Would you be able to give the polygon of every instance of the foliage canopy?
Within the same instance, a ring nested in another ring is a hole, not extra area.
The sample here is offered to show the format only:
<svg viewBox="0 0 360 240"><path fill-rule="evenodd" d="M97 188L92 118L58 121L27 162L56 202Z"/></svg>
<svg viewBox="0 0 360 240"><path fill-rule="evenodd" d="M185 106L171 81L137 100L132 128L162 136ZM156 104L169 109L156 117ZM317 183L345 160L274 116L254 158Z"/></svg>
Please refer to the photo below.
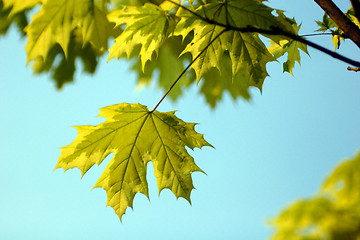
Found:
<svg viewBox="0 0 360 240"><path fill-rule="evenodd" d="M99 164L111 153L115 154L94 187L102 187L107 193L109 206L113 207L120 220L128 207L132 207L135 194L142 193L148 197L148 187L146 177L146 168L149 161L153 162L159 191L167 187L178 197L182 197L190 201L190 194L193 187L191 173L201 171L185 147L192 149L211 145L195 129L195 124L186 122L176 117L174 112L157 112L157 108L167 95L174 99L181 95L183 89L195 82L211 107L215 107L225 91L234 98L250 99L249 88L256 87L261 91L265 79L268 75L266 67L269 62L284 60L282 71L292 73L296 62L300 63L300 51L308 54L307 44L346 62L351 62L344 57L327 51L299 35L300 24L285 15L283 11L267 6L264 0L201 0L197 1L153 0L25 0L0 0L0 33L4 35L11 24L16 24L27 37L26 49L27 63L31 63L35 73L49 72L57 87L61 88L67 83L73 81L76 61L81 60L87 73L95 73L99 56L109 53L107 60L125 58L131 61L133 70L137 73L139 84L149 84L155 72L159 72L158 86L167 92L152 111L143 105L123 103L102 108L99 117L105 117L106 121L96 126L77 126L78 135L71 145L63 147L56 168L79 168L83 175L95 164ZM340 166L326 181L319 197L306 201L299 202L283 212L273 223L280 230L274 235L275 239L319 239L331 232L332 239L342 239L343 232L358 235L358 226L347 225L340 228L338 216L344 217L343 221L358 222L358 182L357 172L360 156ZM348 37L346 32L325 13L322 21L318 21L319 31L332 34L335 49L339 48L341 41ZM355 9L351 7L345 15L356 27L360 26ZM108 48L109 39L115 40L112 46ZM338 188L339 180L344 183ZM29 13L33 14L30 21Z"/></svg>

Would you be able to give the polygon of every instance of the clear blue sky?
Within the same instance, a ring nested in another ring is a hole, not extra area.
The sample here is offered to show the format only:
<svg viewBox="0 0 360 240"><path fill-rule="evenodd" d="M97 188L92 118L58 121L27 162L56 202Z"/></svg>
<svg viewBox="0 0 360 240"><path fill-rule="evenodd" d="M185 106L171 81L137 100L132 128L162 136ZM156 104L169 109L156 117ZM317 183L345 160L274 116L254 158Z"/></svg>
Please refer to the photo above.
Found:
<svg viewBox="0 0 360 240"><path fill-rule="evenodd" d="M78 71L75 83L67 85L62 91L57 91L47 75L34 76L30 67L26 68L25 39L21 39L15 29L11 29L7 36L0 38L0 181L0 240L97 239L124 239L128 240L147 239L167 240L194 239L266 239L272 232L265 222L294 200L314 194L324 178L339 161L356 153L360 146L360 73L346 71L347 65L309 48L310 58L302 54L302 66L295 69L295 77L282 73L282 64L276 63L267 66L271 76L265 80L262 96L256 89L252 91L253 98L250 103L240 100L234 103L227 94L214 112L204 102L195 85L176 103L167 100L160 106L159 111L179 110L177 115L185 121L201 123L196 127L217 149L205 148L192 153L198 165L208 174L193 173L195 189L192 194L192 207L183 199L178 200L166 189L159 197L152 169L149 171L150 203L145 196L139 195L134 200L134 210L128 210L121 223L110 207L105 208L107 194L101 189L90 190L105 167L106 161L99 167L92 168L80 181L80 170L52 171L60 154L59 148L68 144L76 137L76 131L70 126L100 123L102 119L96 117L99 108L120 102L139 103L153 107L163 94L154 87L135 92L135 75L127 70L129 65L123 61L112 61L106 64L106 58L102 59L97 73L91 77ZM287 15L303 23L302 34L311 33L316 27L314 19L322 19L322 10L312 1L278 1L270 1L270 5L287 10ZM359 50L349 42L342 45L340 53L359 60ZM328 48L333 49L330 37L317 37L312 39ZM346 10L345 1L339 1Z"/></svg>

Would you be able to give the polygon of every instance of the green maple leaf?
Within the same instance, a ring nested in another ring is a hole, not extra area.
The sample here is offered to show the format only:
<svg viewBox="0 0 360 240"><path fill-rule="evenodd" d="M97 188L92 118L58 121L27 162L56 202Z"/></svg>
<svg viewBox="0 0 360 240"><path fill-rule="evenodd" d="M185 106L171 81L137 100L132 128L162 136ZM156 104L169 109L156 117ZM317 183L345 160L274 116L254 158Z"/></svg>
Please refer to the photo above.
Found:
<svg viewBox="0 0 360 240"><path fill-rule="evenodd" d="M221 45L221 40L219 36L225 28L214 25L205 24L201 21L197 21L197 23L193 26L192 30L194 30L194 37L190 44L187 45L182 54L190 52L194 60L198 55L200 56L191 66L195 71L198 83L204 74L208 72L211 68L219 66L222 56L224 52ZM174 32L177 35L181 35L182 30ZM177 26L177 29L182 29L180 22Z"/></svg>
<svg viewBox="0 0 360 240"><path fill-rule="evenodd" d="M132 207L134 197L136 193L142 193L148 197L148 186L146 178L146 166L149 160L153 162L155 174L159 191L167 188L171 190L177 198L182 197L190 201L190 194L193 188L191 173L195 171L201 171L185 148L186 146L192 149L196 147L211 146L208 142L204 140L203 135L198 133L194 130L195 124L184 122L175 116L174 112L163 113L156 111L150 112L147 107L139 104L128 104L124 103L106 107L101 109L100 117L105 117L106 121L96 126L77 126L78 134L76 139L69 145L61 149L61 154L55 168L67 169L78 167L83 175L95 164L101 164L105 157L113 151L114 155L94 187L102 187L107 193L108 200L107 205L113 207L120 220L127 207Z"/></svg>
<svg viewBox="0 0 360 240"><path fill-rule="evenodd" d="M13 0L0 0L0 34L6 34L7 31L14 22L24 36L25 34L24 29L28 24L27 15L26 17L25 11L32 8L33 7L40 1L32 0L24 1L24 2Z"/></svg>
<svg viewBox="0 0 360 240"><path fill-rule="evenodd" d="M34 61L32 65L35 74L46 72L50 72L52 78L55 82L58 89L61 89L65 83L73 81L76 68L76 60L81 60L83 67L84 72L91 74L95 72L97 65L98 61L98 57L101 53L92 45L88 43L83 46L81 30L77 29L73 31L72 36L68 45L69 54L65 57L64 53L62 49L59 45L55 45L50 49L46 59L39 58Z"/></svg>
<svg viewBox="0 0 360 240"><path fill-rule="evenodd" d="M206 4L199 7L194 11L195 14L183 11L177 15L182 18L176 26L174 34L185 37L194 31L194 36L191 42L184 50L183 54L187 52L191 54L193 59L199 56L192 66L195 71L198 80L213 68L219 68L224 52L229 52L232 63L232 72L234 77L245 69L249 71L250 85L258 87L260 90L265 77L268 76L266 69L266 63L276 60L269 52L256 33L248 33L234 30L251 26L269 30L274 27L279 27L286 30L289 29L289 24L285 21L283 16L276 17L270 13L274 10L266 6L260 1L256 0L250 0L240 1L231 0L227 1L218 1ZM225 25L233 26L233 30L226 29ZM200 15L202 19L195 15Z"/></svg>
<svg viewBox="0 0 360 240"><path fill-rule="evenodd" d="M287 59L288 60L283 63L283 72L288 72L293 75L293 71L292 71L295 66L295 62L298 62L299 66L300 64L300 49L304 52L309 55L308 51L307 50L307 45L297 41L293 40L282 39L279 42L271 41L271 44L268 49L269 50L271 54L273 54L275 58L278 58L282 56L286 53L287 53ZM295 34L298 34L300 27L300 25L296 25L295 20L292 25L294 30Z"/></svg>
<svg viewBox="0 0 360 240"><path fill-rule="evenodd" d="M162 8L150 3L148 3L143 6L126 6L118 10L112 11L109 15L110 21L116 23L115 27L117 27L126 24L124 31L115 39L115 43L109 50L109 60L115 57L120 58L126 55L129 58L133 52L135 47L141 44L140 51L140 57L143 71L147 61L151 60L153 53L158 53L159 49L168 35L169 28L172 24L172 20L168 14Z"/></svg>
<svg viewBox="0 0 360 240"><path fill-rule="evenodd" d="M249 71L245 69L239 73L234 77L231 70L232 66L231 60L229 56L224 55L219 67L220 67L220 71L216 68L212 68L209 72L204 75L201 87L201 93L203 93L207 102L209 103L212 108L215 108L217 103L221 100L224 92L228 91L234 100L241 97L247 100L251 97L248 90L251 84L250 80Z"/></svg>
<svg viewBox="0 0 360 240"><path fill-rule="evenodd" d="M255 86L261 90L264 80L268 75L266 68L267 63L275 60L259 37L257 33L242 33L234 31L226 32L223 37L228 45L224 48L228 50L232 64L232 69L233 77L237 76L238 74L242 75L247 74L248 84L251 86Z"/></svg>
<svg viewBox="0 0 360 240"><path fill-rule="evenodd" d="M11 11L9 16L11 17L11 16L20 12L23 12L24 10L33 8L36 5L45 1L43 0L20 0L22 1L16 0L2 0L4 4L4 8L8 8L11 7Z"/></svg>
<svg viewBox="0 0 360 240"><path fill-rule="evenodd" d="M325 13L322 21L316 21L317 24L320 28L316 31L327 32L325 31L330 31L332 35L332 41L334 45L335 51L340 48L341 42L341 41L345 41L346 37L342 29L338 27L338 25ZM352 8L351 6L345 14L353 23L359 27L360 27L360 23L355 14L353 7Z"/></svg>
<svg viewBox="0 0 360 240"><path fill-rule="evenodd" d="M317 24L320 28L315 31L327 32L328 30L333 31L334 28L338 27L336 23L325 13L324 13L322 21L316 21Z"/></svg>
<svg viewBox="0 0 360 240"><path fill-rule="evenodd" d="M109 34L109 27L107 19L104 13L96 7L93 0L60 0L56 1L52 0L48 0L43 5L39 12L33 16L32 20L25 30L26 30L28 37L26 48L28 57L27 62L41 58L43 58L45 62L49 52L54 45L59 44L64 51L65 57L69 54L68 47L72 33L75 29L79 28L82 30L83 44L90 43L94 45L98 50L104 51L107 47L107 42Z"/></svg>

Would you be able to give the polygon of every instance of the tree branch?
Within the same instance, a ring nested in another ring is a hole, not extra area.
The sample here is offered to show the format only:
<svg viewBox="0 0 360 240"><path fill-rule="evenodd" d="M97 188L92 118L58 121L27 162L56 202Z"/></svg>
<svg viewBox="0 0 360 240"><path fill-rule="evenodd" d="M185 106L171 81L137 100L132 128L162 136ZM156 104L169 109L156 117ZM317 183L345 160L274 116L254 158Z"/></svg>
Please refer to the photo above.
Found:
<svg viewBox="0 0 360 240"><path fill-rule="evenodd" d="M360 49L360 30L350 19L346 17L344 13L336 6L332 0L314 0L329 16L344 32ZM357 0L357 4L358 3L360 2ZM354 2L356 1L351 1Z"/></svg>
<svg viewBox="0 0 360 240"><path fill-rule="evenodd" d="M360 67L360 62L356 61L353 60L337 53L333 51L327 49L298 35L288 32L276 27L274 27L270 30L260 29L252 26L248 26L248 27L243 29L239 28L238 31L243 32L255 32L263 34L272 35L280 35L288 37L296 41L303 43L316 49L334 58L357 67Z"/></svg>
<svg viewBox="0 0 360 240"><path fill-rule="evenodd" d="M358 0L351 0L352 5L355 13L356 18L360 21L360 1Z"/></svg>
<svg viewBox="0 0 360 240"><path fill-rule="evenodd" d="M303 43L316 49L332 57L357 67L360 67L360 62L355 61L325 48L298 35L288 32L276 27L274 27L269 30L265 29L261 29L253 26L242 27L238 27L227 24L225 24L218 22L213 19L211 19L204 17L182 5L171 0L165 0L170 2L187 11L193 15L206 22L212 24L223 27L228 30L238 31L244 33L251 32L263 34L268 35L280 35L285 36L296 41ZM355 26L359 32L359 48L360 46L360 30ZM314 0L317 1L325 1L323 0ZM343 16L347 19L345 15ZM352 24L352 22L348 19ZM332 0L327 0L330 1Z"/></svg>

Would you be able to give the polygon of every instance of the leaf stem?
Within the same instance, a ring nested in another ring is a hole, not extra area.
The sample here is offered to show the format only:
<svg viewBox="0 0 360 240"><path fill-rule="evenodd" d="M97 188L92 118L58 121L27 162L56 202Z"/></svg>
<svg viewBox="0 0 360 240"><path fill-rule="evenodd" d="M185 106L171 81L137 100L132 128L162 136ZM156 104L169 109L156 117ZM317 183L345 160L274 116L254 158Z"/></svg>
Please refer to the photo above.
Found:
<svg viewBox="0 0 360 240"><path fill-rule="evenodd" d="M313 33L307 34L299 35L299 37L304 37L319 36L323 36L327 35L325 36L332 35L334 34L328 32L326 33Z"/></svg>
<svg viewBox="0 0 360 240"><path fill-rule="evenodd" d="M229 30L225 29L224 29L211 40L207 45L188 65L182 72L170 87L167 91L154 108L154 109L150 111L150 113L154 112L157 108L170 92L180 79L187 71L193 64L208 48L217 38L225 32Z"/></svg>
<svg viewBox="0 0 360 240"><path fill-rule="evenodd" d="M298 35L288 32L285 31L277 27L272 27L271 30L260 29L252 26L248 26L248 27L244 29L244 32L255 32L263 34L274 35L282 35L290 38L296 41L303 43L320 51L334 58L339 60L357 67L360 67L360 62L353 60L335 52L325 48Z"/></svg>

